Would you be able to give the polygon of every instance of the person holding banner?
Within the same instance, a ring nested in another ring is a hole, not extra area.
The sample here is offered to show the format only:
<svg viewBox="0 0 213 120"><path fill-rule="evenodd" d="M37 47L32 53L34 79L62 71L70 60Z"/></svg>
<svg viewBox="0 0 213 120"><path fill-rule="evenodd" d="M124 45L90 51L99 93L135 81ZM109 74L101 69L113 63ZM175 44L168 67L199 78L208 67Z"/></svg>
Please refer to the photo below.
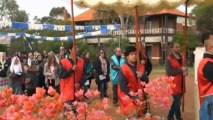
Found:
<svg viewBox="0 0 213 120"><path fill-rule="evenodd" d="M9 83L9 80L7 76L7 71L10 65L9 61L7 60L6 59L6 53L5 52L1 52L0 55L0 92L4 90L3 89L8 87Z"/></svg>
<svg viewBox="0 0 213 120"><path fill-rule="evenodd" d="M143 89L140 84L141 81L148 83L149 82L143 79L144 71L143 67L139 63L139 69L137 69L137 63L136 65L137 60L136 53L136 48L132 46L130 46L125 49L126 63L121 67L117 77L118 81L118 94L119 104L122 111L127 115L132 114L132 112L136 110L137 113L134 113L138 116L141 116L144 112L144 106L139 106L140 108L141 109L137 108L137 101L141 101L143 98L143 94L137 95L135 96L134 94L138 93L140 88L142 88L141 90ZM125 99L128 98L130 99Z"/></svg>
<svg viewBox="0 0 213 120"><path fill-rule="evenodd" d="M203 34L202 39L204 42L204 46L205 44L206 51L203 56L203 58L200 62L198 68L198 85L200 101L201 108L200 109L200 120L212 120L213 118L213 33L208 32Z"/></svg>
<svg viewBox="0 0 213 120"><path fill-rule="evenodd" d="M121 57L122 52L121 48L117 47L115 49L115 56L114 54L111 58L110 67L110 75L112 82L113 87L112 85L113 95L113 103L116 107L118 105L118 101L117 86L117 82L118 84L117 78L118 72L123 64L125 63L125 59Z"/></svg>
<svg viewBox="0 0 213 120"><path fill-rule="evenodd" d="M167 76L172 77L174 77L173 83L175 84L175 88L173 88L173 99L174 99L168 115L168 120L174 120L174 115L175 115L177 120L182 120L181 115L180 107L181 105L181 100L182 96L185 91L183 91L183 78L188 74L187 69L186 67L183 67L182 62L182 57L180 53L180 44L176 42L172 42L174 43L171 43L171 47L172 51L171 55L168 56L166 62L166 72Z"/></svg>
<svg viewBox="0 0 213 120"><path fill-rule="evenodd" d="M85 80L84 79L86 78L83 77L85 72L84 67L84 60L78 57L76 59L76 65L74 61L75 56L74 58L75 53L74 52L74 48L73 44L69 44L67 48L68 54L69 54L68 58L64 58L60 60L59 66L59 70L60 86L60 91L62 96L63 102L68 104L71 105L72 105L76 98L75 99L75 94L76 90L79 90L84 84ZM78 51L77 49L76 51Z"/></svg>

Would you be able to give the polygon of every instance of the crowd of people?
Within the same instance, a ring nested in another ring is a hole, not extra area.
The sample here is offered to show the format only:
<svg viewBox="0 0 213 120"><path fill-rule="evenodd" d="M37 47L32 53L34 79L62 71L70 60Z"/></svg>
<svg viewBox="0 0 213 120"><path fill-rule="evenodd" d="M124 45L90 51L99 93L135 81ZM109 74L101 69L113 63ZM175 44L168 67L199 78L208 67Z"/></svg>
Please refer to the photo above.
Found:
<svg viewBox="0 0 213 120"><path fill-rule="evenodd" d="M107 91L109 83L111 80L113 96L113 104L116 106L120 106L124 113L127 114L130 112L127 107L122 98L125 96L129 96L132 100L140 99L139 96L132 96L132 92L137 94L139 87L138 80L148 83L149 81L149 76L152 70L152 65L148 56L145 55L143 49L140 49L139 56L139 62L137 62L137 52L135 46L129 46L124 50L118 47L114 48L115 54L108 59L106 53L103 49L100 49L94 60L90 60L90 54L87 50L80 56L75 54L75 50L78 54L78 46L74 51L74 46L70 43L66 48L66 51L63 47L58 54L53 52L54 51L39 53L37 52L25 54L18 52L11 57L7 57L5 52L0 59L0 91L2 91L4 87L12 87L13 93L18 95L25 94L29 96L35 93L36 87L42 87L46 89L51 86L57 90L61 95L64 103L72 105L75 100L76 100L75 95L76 90L83 89L85 94L91 86L92 80L94 80L100 93L100 98L109 97ZM173 83L175 84L172 95L174 99L168 114L168 120L173 120L174 116L178 120L182 119L180 108L181 104L181 99L185 91L184 86L185 78L188 74L188 70L182 63L182 57L180 51L180 44L176 42L171 44L171 53L167 58L165 66L166 66L166 75L174 77ZM211 99L212 91L212 42L213 34L209 34L202 40L205 40L205 46L207 51L204 55L204 58L201 62L198 69L198 81L201 104ZM143 97L143 99L146 99L146 93ZM145 106L146 111L148 106Z"/></svg>

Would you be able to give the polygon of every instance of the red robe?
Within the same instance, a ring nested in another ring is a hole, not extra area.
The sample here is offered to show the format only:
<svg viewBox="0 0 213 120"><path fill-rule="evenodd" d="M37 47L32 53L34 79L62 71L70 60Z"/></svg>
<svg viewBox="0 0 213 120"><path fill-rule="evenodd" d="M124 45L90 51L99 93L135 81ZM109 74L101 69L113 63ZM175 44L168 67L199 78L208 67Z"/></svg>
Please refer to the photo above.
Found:
<svg viewBox="0 0 213 120"><path fill-rule="evenodd" d="M139 88L140 88L140 85L138 83L138 78L136 78L135 74L133 72L127 64L124 64L121 68L121 72L122 70L123 74L127 81L127 86L131 92L137 93ZM131 99L125 100L124 101L124 97L127 95L121 90L119 83L118 85L118 94L119 102L121 109L124 113L124 114L128 115L129 113L134 112L131 110L135 110L136 106L137 107L134 100L130 98ZM141 65L140 66L139 72L140 70L143 74L144 72L144 67L145 66ZM139 116L143 114L143 110L141 110L137 113Z"/></svg>
<svg viewBox="0 0 213 120"><path fill-rule="evenodd" d="M212 62L213 64L213 59L208 58L204 58L204 60L203 58L199 64L198 68L198 72L197 77L198 75L197 79L198 77L198 83L199 93L200 101L200 105L202 105L203 99L204 97L202 96L206 96L211 95L213 94L213 83L205 78L204 75L203 71L204 67L205 66L207 62Z"/></svg>
<svg viewBox="0 0 213 120"><path fill-rule="evenodd" d="M75 89L74 84L76 83L74 82L79 83L82 78L83 74L83 67L84 63L83 59L79 58L77 61L76 69L75 73L76 71L76 81L74 81L74 72L68 77L64 79L60 79L60 90L62 97L63 101L66 102L71 100L75 100ZM65 70L67 71L71 69L72 67L72 65L70 61L66 58L65 58L61 60L62 65Z"/></svg>
<svg viewBox="0 0 213 120"><path fill-rule="evenodd" d="M183 74L178 74L171 77L174 77L173 84L174 82L175 86L173 89L173 94L181 94L185 92L184 90L183 92ZM182 68L182 66L183 65L179 64L178 60L170 56L168 56L167 59L168 60L170 61L172 69L171 67L172 70L177 70Z"/></svg>

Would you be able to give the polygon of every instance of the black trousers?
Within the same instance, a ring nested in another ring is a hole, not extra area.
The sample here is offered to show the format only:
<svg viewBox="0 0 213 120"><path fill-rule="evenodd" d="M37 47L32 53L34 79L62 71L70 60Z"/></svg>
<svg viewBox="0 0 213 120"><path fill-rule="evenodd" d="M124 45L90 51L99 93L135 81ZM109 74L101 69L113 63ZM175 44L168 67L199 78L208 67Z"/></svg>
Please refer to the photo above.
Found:
<svg viewBox="0 0 213 120"><path fill-rule="evenodd" d="M117 89L118 85L117 84L112 86L113 94L113 104L117 104L118 102L118 96Z"/></svg>
<svg viewBox="0 0 213 120"><path fill-rule="evenodd" d="M48 85L54 87L52 88L56 89L55 86L55 79L50 79L52 80L48 79Z"/></svg>
<svg viewBox="0 0 213 120"><path fill-rule="evenodd" d="M173 120L175 114L177 120L182 120L181 116L180 105L181 107L181 102L182 94L175 94L177 95L173 95L173 99L174 99L171 107L168 115L168 120Z"/></svg>
<svg viewBox="0 0 213 120"><path fill-rule="evenodd" d="M25 92L25 93L27 96L31 96L36 93L36 90L34 89L27 89L26 87Z"/></svg>

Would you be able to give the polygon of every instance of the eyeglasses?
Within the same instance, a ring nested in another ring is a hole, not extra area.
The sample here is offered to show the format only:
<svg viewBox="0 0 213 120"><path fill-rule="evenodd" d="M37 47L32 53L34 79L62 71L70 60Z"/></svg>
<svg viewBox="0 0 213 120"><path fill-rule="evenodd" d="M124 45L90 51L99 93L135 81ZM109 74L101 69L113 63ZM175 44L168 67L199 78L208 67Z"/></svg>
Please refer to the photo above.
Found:
<svg viewBox="0 0 213 120"><path fill-rule="evenodd" d="M100 54L104 54L104 52L100 52Z"/></svg>

